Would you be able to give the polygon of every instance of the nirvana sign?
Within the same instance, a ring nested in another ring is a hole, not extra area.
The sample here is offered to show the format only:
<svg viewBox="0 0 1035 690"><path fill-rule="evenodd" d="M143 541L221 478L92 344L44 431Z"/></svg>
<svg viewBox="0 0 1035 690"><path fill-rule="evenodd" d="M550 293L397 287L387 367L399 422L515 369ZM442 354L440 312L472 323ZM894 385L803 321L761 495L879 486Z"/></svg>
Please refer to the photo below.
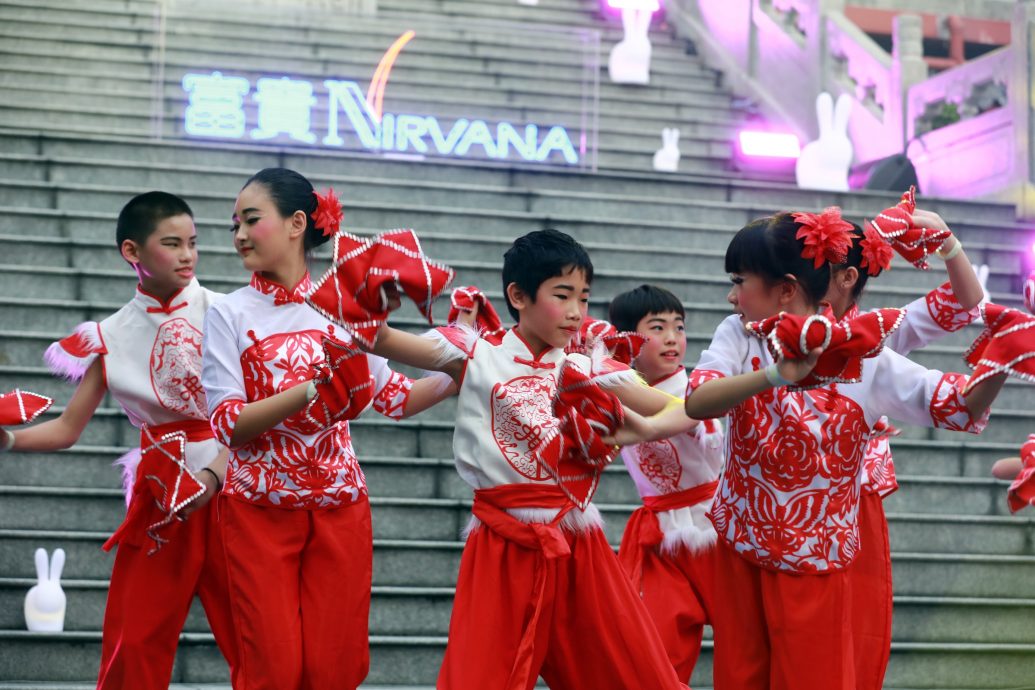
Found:
<svg viewBox="0 0 1035 690"><path fill-rule="evenodd" d="M326 99L325 135L319 138L313 132L312 111L319 102L312 82L284 77L258 79L252 100L257 104L256 126L248 132L245 99L251 92L250 80L217 72L184 75L181 86L188 95L183 127L188 136L217 138L290 141L313 145L422 156L426 154L500 160L519 159L536 163L555 162L570 165L579 165L580 158L565 128L560 126L541 128L534 124L515 125L508 122L489 123L480 119L458 118L445 125L434 116L383 113L384 94L391 71L402 49L416 34L412 29L399 36L382 57L365 96L356 81L326 80L322 82Z"/></svg>
<svg viewBox="0 0 1035 690"><path fill-rule="evenodd" d="M245 98L252 90L248 79L213 72L204 74L191 73L183 77L182 86L189 98L184 117L184 129L188 136L227 139L280 140L342 148L357 145L367 151L541 162L555 161L577 166L579 156L566 129L560 125L542 128L534 124L516 125L507 122L489 123L480 119L460 118L444 124L434 116L386 113L379 112L380 101L362 93L357 81L323 80L326 93L326 130L320 138L313 132L312 111L317 102L312 82L287 78L258 78L253 99L257 105L256 126L249 131L245 109Z"/></svg>

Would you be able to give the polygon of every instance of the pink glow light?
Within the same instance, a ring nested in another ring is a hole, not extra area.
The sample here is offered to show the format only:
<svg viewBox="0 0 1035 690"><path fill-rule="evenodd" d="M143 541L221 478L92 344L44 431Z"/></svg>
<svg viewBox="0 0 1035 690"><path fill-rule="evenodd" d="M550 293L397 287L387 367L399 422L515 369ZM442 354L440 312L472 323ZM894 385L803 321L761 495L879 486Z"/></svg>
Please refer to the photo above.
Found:
<svg viewBox="0 0 1035 690"><path fill-rule="evenodd" d="M607 0L608 6L613 9L628 10L634 10L654 12L660 10L660 4L658 0Z"/></svg>
<svg viewBox="0 0 1035 690"><path fill-rule="evenodd" d="M795 159L799 157L801 152L800 142L794 134L764 131L742 131L738 134L741 151L744 155L775 158L790 158Z"/></svg>

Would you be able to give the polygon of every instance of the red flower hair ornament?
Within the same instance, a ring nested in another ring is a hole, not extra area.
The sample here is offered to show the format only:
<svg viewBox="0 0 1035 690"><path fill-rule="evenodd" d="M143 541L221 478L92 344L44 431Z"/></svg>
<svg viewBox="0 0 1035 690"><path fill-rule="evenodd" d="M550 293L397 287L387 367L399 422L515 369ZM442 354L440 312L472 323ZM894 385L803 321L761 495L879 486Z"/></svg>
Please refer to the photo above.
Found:
<svg viewBox="0 0 1035 690"><path fill-rule="evenodd" d="M864 230L864 238L860 243L862 254L860 266L865 269L870 276L876 276L890 268L892 259L894 255L894 250L874 228L870 227Z"/></svg>
<svg viewBox="0 0 1035 690"><path fill-rule="evenodd" d="M820 268L825 261L834 265L844 263L852 244L853 225L842 218L841 209L835 206L826 208L819 214L803 212L792 213L792 217L800 226L795 238L804 240L803 258L814 259L814 268Z"/></svg>
<svg viewBox="0 0 1035 690"><path fill-rule="evenodd" d="M343 211L339 200L332 187L329 187L325 196L316 191L313 192L317 199L317 208L312 214L315 227L323 231L323 236L331 236L338 232L343 218Z"/></svg>

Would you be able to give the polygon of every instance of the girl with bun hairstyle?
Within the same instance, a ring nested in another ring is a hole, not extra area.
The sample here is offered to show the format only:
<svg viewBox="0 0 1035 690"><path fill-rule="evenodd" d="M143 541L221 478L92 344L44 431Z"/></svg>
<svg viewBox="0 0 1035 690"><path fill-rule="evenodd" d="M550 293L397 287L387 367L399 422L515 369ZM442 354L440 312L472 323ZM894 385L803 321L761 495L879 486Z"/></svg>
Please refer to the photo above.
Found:
<svg viewBox="0 0 1035 690"><path fill-rule="evenodd" d="M206 314L202 376L214 433L230 450L221 517L231 595L231 609L240 647L240 690L333 690L358 688L369 668L368 623L372 566L371 516L365 479L352 445L348 422L369 406L394 420L424 410L451 392L438 381L429 378L415 382L391 370L384 359L359 352L349 336L304 302L311 288L306 255L335 234L341 219L341 208L332 192L320 196L302 174L282 168L269 168L252 176L239 193L232 217L234 243L245 267L254 272L249 285L226 296Z"/></svg>

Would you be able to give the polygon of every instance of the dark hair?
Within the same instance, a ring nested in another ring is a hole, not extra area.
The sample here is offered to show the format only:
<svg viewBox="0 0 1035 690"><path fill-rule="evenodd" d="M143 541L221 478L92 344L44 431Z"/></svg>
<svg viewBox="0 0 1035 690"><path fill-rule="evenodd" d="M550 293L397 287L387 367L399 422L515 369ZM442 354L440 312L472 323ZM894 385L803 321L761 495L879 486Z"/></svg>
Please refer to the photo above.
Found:
<svg viewBox="0 0 1035 690"><path fill-rule="evenodd" d="M810 305L815 306L821 302L829 288L831 277L831 266L825 262L818 268L814 268L814 260L802 257L804 243L796 238L796 233L801 226L790 213L781 213L753 221L738 231L728 246L725 257L725 270L729 273L748 273L760 275L770 286L783 281L788 274L792 275L801 286Z"/></svg>
<svg viewBox="0 0 1035 690"><path fill-rule="evenodd" d="M852 289L852 297L853 301L857 301L861 296L870 277L868 270L861 267L862 255L862 241L866 238L863 229L859 226L853 223L852 244L847 256L845 263L833 267L832 271L838 271L853 267L857 269L858 273L858 278Z"/></svg>
<svg viewBox="0 0 1035 690"><path fill-rule="evenodd" d="M116 226L116 244L121 249L124 240L131 240L139 244L145 243L148 237L156 230L159 223L168 218L185 214L193 218L193 212L187 203L178 196L163 191L151 191L134 196L120 211Z"/></svg>
<svg viewBox="0 0 1035 690"><path fill-rule="evenodd" d="M306 215L307 221L303 245L306 252L328 241L331 237L324 234L322 230L316 228L313 216L317 208L317 201L312 184L307 178L295 171L284 168L266 168L256 173L243 185L243 189L254 183L262 185L266 190L281 216L288 218L301 209Z"/></svg>
<svg viewBox="0 0 1035 690"><path fill-rule="evenodd" d="M587 283L593 283L593 264L583 246L568 235L552 228L532 232L516 239L510 248L505 252L502 276L504 295L509 313L515 321L519 320L519 313L510 302L505 290L509 284L514 283L534 302L539 286L548 279L562 275L573 269L583 270Z"/></svg>
<svg viewBox="0 0 1035 690"><path fill-rule="evenodd" d="M638 324L643 318L651 314L674 313L685 319L685 310L681 301L671 292L663 288L648 284L644 284L634 289L625 292L614 297L609 306L609 321L620 331L635 331Z"/></svg>

